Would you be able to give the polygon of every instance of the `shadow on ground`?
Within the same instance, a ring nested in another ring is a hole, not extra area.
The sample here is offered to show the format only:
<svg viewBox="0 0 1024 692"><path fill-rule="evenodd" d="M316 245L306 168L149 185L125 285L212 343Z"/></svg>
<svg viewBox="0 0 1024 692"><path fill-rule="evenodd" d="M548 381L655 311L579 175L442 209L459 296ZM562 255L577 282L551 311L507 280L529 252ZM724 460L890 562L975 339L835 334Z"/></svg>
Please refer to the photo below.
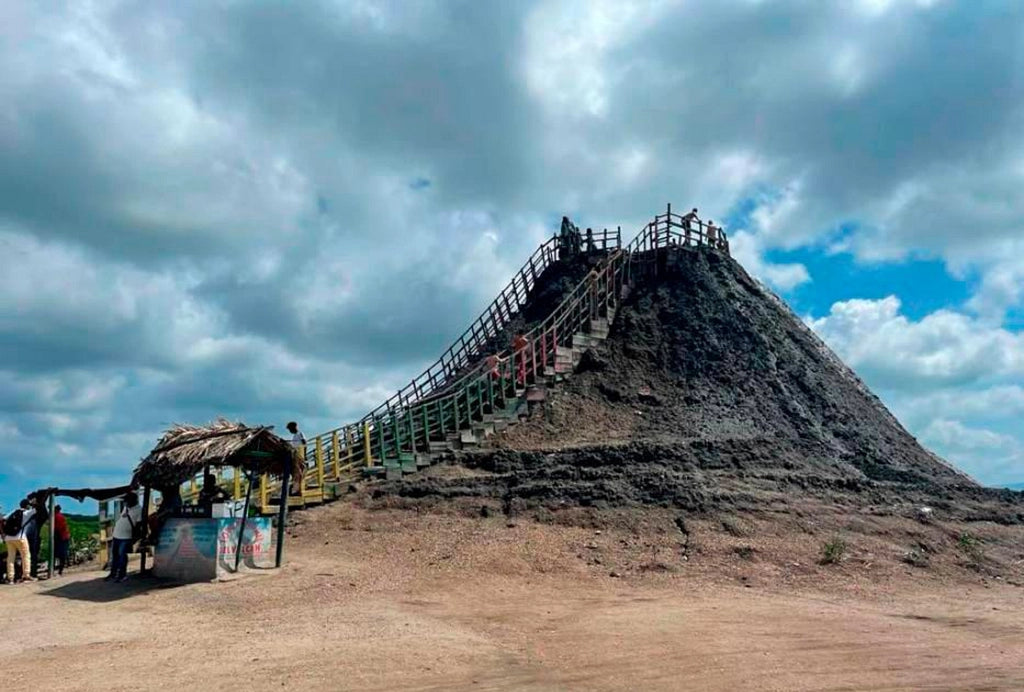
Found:
<svg viewBox="0 0 1024 692"><path fill-rule="evenodd" d="M140 576L136 574L129 577L127 581L121 583L107 582L101 577L86 581L77 581L54 588L41 591L40 595L62 598L66 599L101 603L117 601L146 593L155 590L179 587L182 583L149 576Z"/></svg>

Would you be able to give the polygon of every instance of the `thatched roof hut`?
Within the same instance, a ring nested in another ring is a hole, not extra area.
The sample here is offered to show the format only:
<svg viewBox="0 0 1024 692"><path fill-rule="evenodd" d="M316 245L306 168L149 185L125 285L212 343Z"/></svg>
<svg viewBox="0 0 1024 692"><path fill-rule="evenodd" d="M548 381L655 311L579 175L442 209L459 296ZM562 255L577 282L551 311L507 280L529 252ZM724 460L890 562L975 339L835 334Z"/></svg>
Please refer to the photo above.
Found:
<svg viewBox="0 0 1024 692"><path fill-rule="evenodd" d="M155 487L179 484L201 472L207 466L234 466L282 476L289 463L293 477L302 465L289 443L272 432L272 426L249 427L241 423L233 423L222 418L207 426L176 425L167 431L147 457L143 459L135 470L133 479L138 485Z"/></svg>

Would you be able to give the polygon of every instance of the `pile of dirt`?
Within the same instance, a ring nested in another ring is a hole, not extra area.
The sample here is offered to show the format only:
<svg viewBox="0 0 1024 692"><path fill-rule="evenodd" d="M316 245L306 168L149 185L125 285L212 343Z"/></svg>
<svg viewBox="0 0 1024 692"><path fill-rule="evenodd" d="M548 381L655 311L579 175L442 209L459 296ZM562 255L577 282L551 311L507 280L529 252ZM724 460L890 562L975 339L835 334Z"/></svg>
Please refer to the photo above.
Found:
<svg viewBox="0 0 1024 692"><path fill-rule="evenodd" d="M670 507L688 512L789 511L804 505L856 507L879 513L914 513L926 505L963 521L991 521L1002 524L1024 524L1024 493L986 489L919 445L857 377L772 293L751 278L735 260L717 253L678 249L670 252L659 275L638 279L618 314L607 342L587 353L573 378L549 390L548 399L534 409L529 420L496 441L500 449L458 455L454 462L468 473L419 476L373 487L375 497L398 496L431 504L462 498L487 499L507 511L514 506L554 509L569 507Z"/></svg>

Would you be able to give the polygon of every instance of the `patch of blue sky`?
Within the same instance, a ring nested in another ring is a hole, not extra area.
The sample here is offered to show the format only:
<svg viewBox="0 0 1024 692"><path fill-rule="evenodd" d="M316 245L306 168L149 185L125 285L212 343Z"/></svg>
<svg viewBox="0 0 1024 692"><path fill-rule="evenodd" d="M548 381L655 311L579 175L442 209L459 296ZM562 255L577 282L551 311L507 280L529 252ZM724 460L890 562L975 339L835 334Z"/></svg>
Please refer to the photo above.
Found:
<svg viewBox="0 0 1024 692"><path fill-rule="evenodd" d="M828 313L834 303L854 299L881 299L894 294L901 302L901 312L910 319L916 321L939 309L959 309L972 294L975 282L954 277L948 272L944 262L936 259L912 259L897 263L892 262L867 264L859 262L849 253L829 254L821 248L803 248L791 251L769 251L764 258L771 263L797 263L805 265L812 280L793 288L785 296L797 313L821 316Z"/></svg>
<svg viewBox="0 0 1024 692"><path fill-rule="evenodd" d="M764 257L765 261L774 264L803 264L812 280L799 285L783 295L798 314L818 317L828 313L834 303L854 299L881 299L893 294L901 300L903 314L915 321L939 309L959 309L975 290L977 277L957 278L949 273L944 262L938 259L915 257L896 262L861 262L850 253L829 251L829 246L857 232L857 223L848 222L822 235L820 244L789 250L769 250ZM766 187L756 189L731 207L724 218L726 228L741 229L750 228L753 212L761 205L780 200L783 192Z"/></svg>

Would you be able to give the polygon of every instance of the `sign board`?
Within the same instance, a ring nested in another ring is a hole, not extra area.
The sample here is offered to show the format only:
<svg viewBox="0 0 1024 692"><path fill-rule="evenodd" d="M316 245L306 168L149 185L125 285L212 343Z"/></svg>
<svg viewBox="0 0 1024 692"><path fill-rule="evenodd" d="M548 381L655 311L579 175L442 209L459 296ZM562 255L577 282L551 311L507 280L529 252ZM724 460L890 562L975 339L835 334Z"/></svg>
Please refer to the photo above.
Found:
<svg viewBox="0 0 1024 692"><path fill-rule="evenodd" d="M154 574L159 577L189 582L198 581L210 581L225 573L233 572L237 547L238 533L243 518L173 518L168 520L162 528L154 553ZM273 564L271 548L271 519L262 517L246 519L243 538L240 563L252 567L267 567Z"/></svg>

